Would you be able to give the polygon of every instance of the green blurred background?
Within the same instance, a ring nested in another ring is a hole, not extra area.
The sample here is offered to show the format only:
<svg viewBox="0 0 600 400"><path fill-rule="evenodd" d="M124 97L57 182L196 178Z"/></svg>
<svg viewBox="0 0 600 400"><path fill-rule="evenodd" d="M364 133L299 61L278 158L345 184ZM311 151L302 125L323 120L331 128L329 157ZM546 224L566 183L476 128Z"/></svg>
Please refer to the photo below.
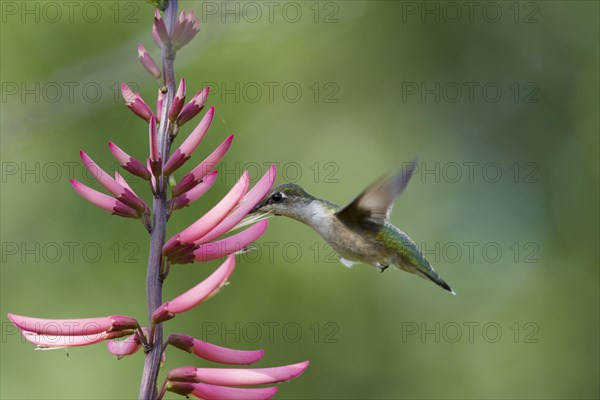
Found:
<svg viewBox="0 0 600 400"><path fill-rule="evenodd" d="M599 3L578 1L464 3L379 1L304 2L182 2L202 18L200 35L177 56L177 76L185 75L190 95L210 81L215 88L208 101L216 107L216 118L209 133L185 170L204 157L231 132L237 137L223 167L219 182L204 198L171 218L169 237L193 221L225 194L245 167L255 181L272 161L280 164L278 182L297 182L316 195L343 204L378 177L419 156L420 170L397 203L391 220L413 237L458 295L454 297L425 281L394 270L381 274L366 266L345 269L313 231L291 220L274 219L254 252L241 257L229 287L218 297L166 324L166 332L182 332L235 348L267 350L260 367L308 360L312 362L304 377L280 386L279 399L509 398L599 398L598 108ZM135 45L141 41L156 59L159 53L150 36L152 7L144 2L2 2L1 47L2 264L1 271L1 397L25 399L137 398L143 357L139 354L117 362L102 345L40 353L21 340L6 318L6 312L50 318L64 318L123 314L145 319L144 283L147 236L140 224L108 215L77 197L67 181L71 176L93 186L79 162L78 150L84 148L99 164L115 170L105 142L112 140L140 159L147 153L146 125L123 107L116 86L121 81L136 83L147 102L154 105L155 85L136 60ZM218 263L174 267L165 286L165 299L171 298L205 277ZM166 368L209 364L180 351L168 351ZM133 187L148 198L146 186L137 181Z"/></svg>

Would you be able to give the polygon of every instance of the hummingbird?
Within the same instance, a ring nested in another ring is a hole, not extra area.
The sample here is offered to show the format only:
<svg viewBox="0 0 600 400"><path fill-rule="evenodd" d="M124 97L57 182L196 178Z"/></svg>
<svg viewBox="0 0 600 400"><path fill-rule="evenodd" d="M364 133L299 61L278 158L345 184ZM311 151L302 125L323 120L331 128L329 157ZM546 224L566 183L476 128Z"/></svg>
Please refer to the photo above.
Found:
<svg viewBox="0 0 600 400"><path fill-rule="evenodd" d="M415 243L409 236L389 221L394 201L405 189L416 167L414 161L392 177L381 179L368 187L347 205L341 207L326 200L320 199L308 193L299 185L288 183L278 185L256 206L245 220L246 224L272 216L285 216L308 225L320 235L337 253L342 264L350 269L356 262L374 266L382 273L390 266L416 275L433 282L450 293L455 294L453 290L436 272Z"/></svg>

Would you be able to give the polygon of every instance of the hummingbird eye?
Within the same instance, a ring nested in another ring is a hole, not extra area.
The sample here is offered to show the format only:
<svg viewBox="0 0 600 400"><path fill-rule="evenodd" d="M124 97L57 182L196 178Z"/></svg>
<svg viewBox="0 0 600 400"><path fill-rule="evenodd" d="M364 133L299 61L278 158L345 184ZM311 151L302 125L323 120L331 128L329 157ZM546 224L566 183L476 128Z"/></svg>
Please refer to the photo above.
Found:
<svg viewBox="0 0 600 400"><path fill-rule="evenodd" d="M279 192L277 192L272 195L272 200L277 203L282 201L284 198L283 194Z"/></svg>

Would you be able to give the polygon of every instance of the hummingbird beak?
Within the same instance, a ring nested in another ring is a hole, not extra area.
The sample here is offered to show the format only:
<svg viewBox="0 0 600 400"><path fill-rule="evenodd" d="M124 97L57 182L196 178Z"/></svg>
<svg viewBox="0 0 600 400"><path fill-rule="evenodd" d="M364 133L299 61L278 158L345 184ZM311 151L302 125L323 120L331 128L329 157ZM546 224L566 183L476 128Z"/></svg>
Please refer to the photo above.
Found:
<svg viewBox="0 0 600 400"><path fill-rule="evenodd" d="M254 211L250 213L241 221L234 227L233 226L232 230L236 230L269 218L273 215L269 212L265 212L257 214Z"/></svg>

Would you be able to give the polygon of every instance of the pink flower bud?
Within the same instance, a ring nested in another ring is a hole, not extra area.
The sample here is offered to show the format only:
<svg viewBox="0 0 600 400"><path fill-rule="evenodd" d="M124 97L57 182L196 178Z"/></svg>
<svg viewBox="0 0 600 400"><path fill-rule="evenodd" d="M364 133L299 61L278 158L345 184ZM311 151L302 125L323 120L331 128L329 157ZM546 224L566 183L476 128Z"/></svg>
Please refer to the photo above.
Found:
<svg viewBox="0 0 600 400"><path fill-rule="evenodd" d="M173 189L172 192L173 197L176 197L192 188L200 182L204 176L205 176L213 170L225 155L231 146L234 137L232 134L224 141L203 161L189 173L182 178Z"/></svg>
<svg viewBox="0 0 600 400"><path fill-rule="evenodd" d="M153 28L153 32L156 31L156 37L160 40L156 43L158 44L160 43L165 44L169 43L169 36L163 19L158 10L155 10L154 24ZM159 47L163 47L160 44Z"/></svg>
<svg viewBox="0 0 600 400"><path fill-rule="evenodd" d="M192 153L198 146L210 127L214 114L214 107L211 107L197 126L186 139L177 150L173 153L164 167L164 174L169 175L171 174L180 167L190 158Z"/></svg>
<svg viewBox="0 0 600 400"><path fill-rule="evenodd" d="M154 116L150 117L149 130L149 138L150 148L149 157L151 161L157 161L160 159L160 155L158 147L158 142L157 131L156 120Z"/></svg>
<svg viewBox="0 0 600 400"><path fill-rule="evenodd" d="M110 212L115 215L130 218L140 218L140 213L118 200L104 194L96 191L73 179L70 179L70 182L77 193L90 202L95 205Z"/></svg>
<svg viewBox="0 0 600 400"><path fill-rule="evenodd" d="M179 126L183 126L187 122L193 118L203 109L209 93L209 87L205 87L202 91L197 93L192 99L191 101L184 106L179 115L176 122Z"/></svg>
<svg viewBox="0 0 600 400"><path fill-rule="evenodd" d="M173 30L172 39L172 43L175 50L178 50L184 46L192 40L199 31L199 20L195 18L193 11L186 14L184 10L180 15L176 22Z"/></svg>
<svg viewBox="0 0 600 400"><path fill-rule="evenodd" d="M119 183L97 165L84 151L80 151L80 156L85 167L95 178L101 184L119 200L128 206L133 208L143 213L148 208L144 201L137 196L129 189Z"/></svg>
<svg viewBox="0 0 600 400"><path fill-rule="evenodd" d="M264 350L256 350L252 351L242 350L237 350L219 346L197 339L187 335L177 334L171 334L168 339L169 344L180 349L194 354L204 359L222 364L241 365L245 365L254 363L261 359L264 354Z"/></svg>
<svg viewBox="0 0 600 400"><path fill-rule="evenodd" d="M152 316L152 322L159 323L171 319L176 315L185 312L201 303L203 301L213 296L226 282L229 277L233 272L235 267L235 257L230 255L224 263L207 278L191 289L181 295L170 301L165 303L156 309Z"/></svg>
<svg viewBox="0 0 600 400"><path fill-rule="evenodd" d="M152 31L152 37L157 46L162 50L163 44L159 36L158 32L156 28L156 25L153 24Z"/></svg>
<svg viewBox="0 0 600 400"><path fill-rule="evenodd" d="M179 114L184 104L186 95L186 87L184 78L182 77L177 91L174 97L169 114L169 118L171 122L175 122L175 121Z"/></svg>
<svg viewBox="0 0 600 400"><path fill-rule="evenodd" d="M111 193L116 196L120 196L124 188L119 184L107 173L102 169L82 150L80 150L80 157L85 167L95 179L105 187Z"/></svg>
<svg viewBox="0 0 600 400"><path fill-rule="evenodd" d="M140 162L129 155L112 142L109 142L108 145L111 152L115 158L124 169L133 174L146 180L150 180L151 174L149 170Z"/></svg>
<svg viewBox="0 0 600 400"><path fill-rule="evenodd" d="M156 112L156 116L157 122L160 122L162 117L162 108L165 95L161 89L159 87L158 92L157 99Z"/></svg>
<svg viewBox="0 0 600 400"><path fill-rule="evenodd" d="M127 107L128 107L137 115L144 120L149 121L153 114L151 110L138 93L133 92L124 82L121 87L122 95L125 101Z"/></svg>
<svg viewBox="0 0 600 400"><path fill-rule="evenodd" d="M154 78L159 79L161 75L161 72L158 66L146 50L142 44L138 44L137 51L138 49L138 57L143 66Z"/></svg>
<svg viewBox="0 0 600 400"><path fill-rule="evenodd" d="M151 169L155 177L160 174L161 166L161 159L159 150L158 145L158 136L157 131L156 120L154 116L151 116L149 123L149 149L150 147L149 157Z"/></svg>
<svg viewBox="0 0 600 400"><path fill-rule="evenodd" d="M174 199L173 210L177 210L186 207L206 193L212 186L216 180L217 171L216 170L211 173L205 176L200 183L193 188Z"/></svg>

